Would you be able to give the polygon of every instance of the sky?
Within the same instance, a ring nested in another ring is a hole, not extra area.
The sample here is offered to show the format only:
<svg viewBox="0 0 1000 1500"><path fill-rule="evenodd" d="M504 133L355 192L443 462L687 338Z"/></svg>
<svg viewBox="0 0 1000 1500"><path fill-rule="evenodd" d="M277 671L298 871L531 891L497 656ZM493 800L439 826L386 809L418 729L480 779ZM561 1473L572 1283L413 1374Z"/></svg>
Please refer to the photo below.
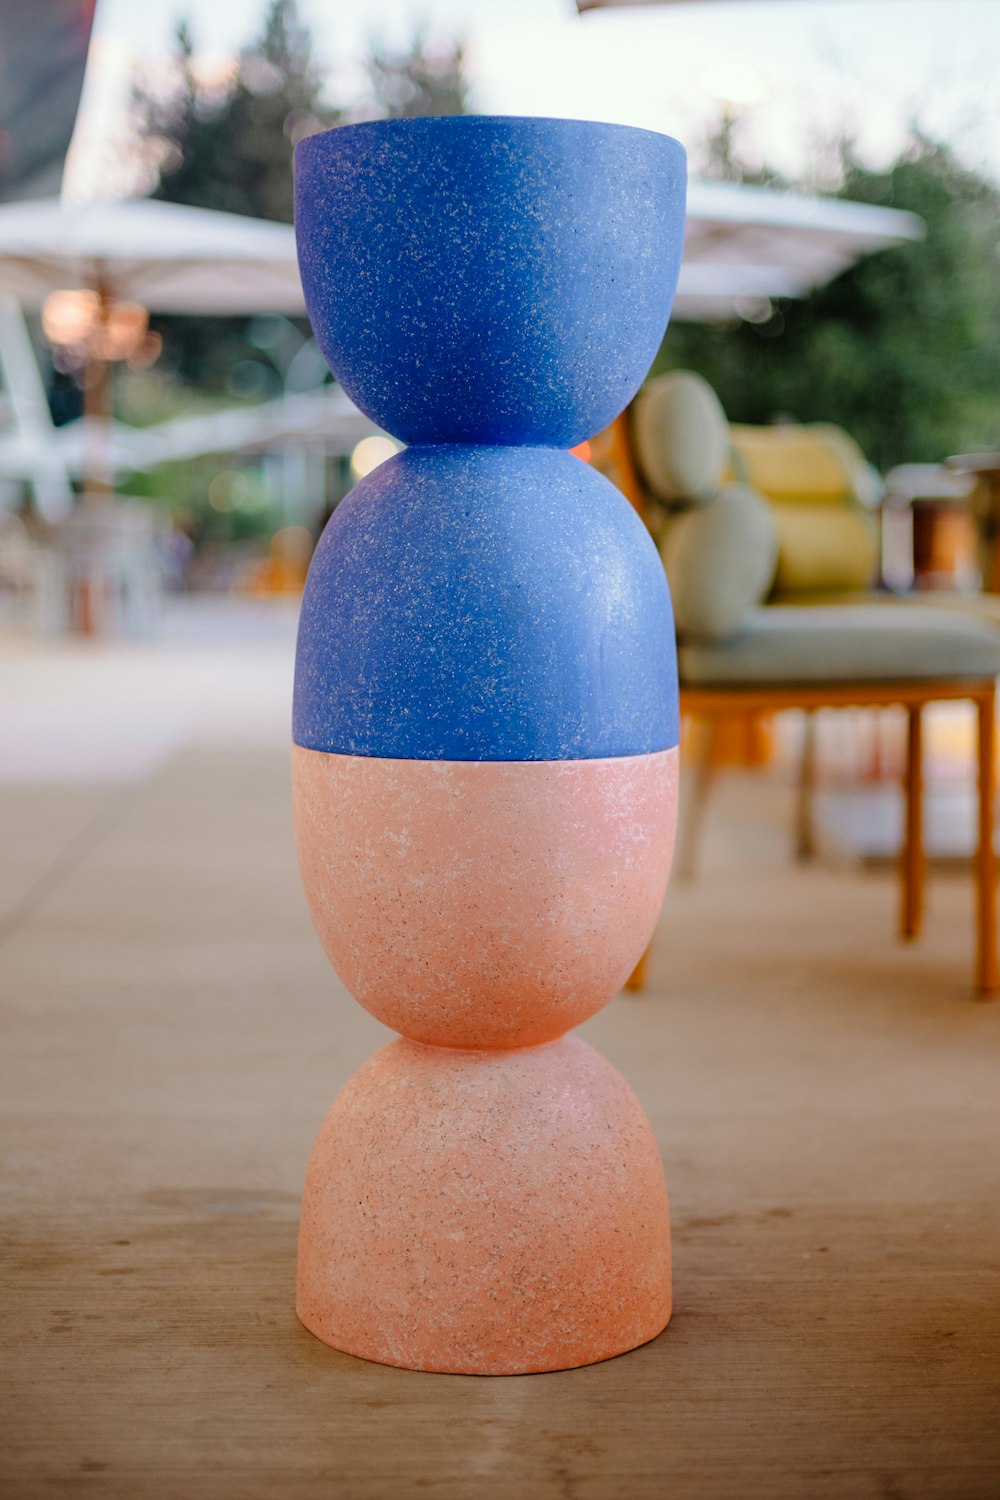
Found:
<svg viewBox="0 0 1000 1500"><path fill-rule="evenodd" d="M742 154L821 187L830 170L829 141L847 131L855 136L862 156L874 165L892 160L913 122L954 145L964 159L1000 181L1000 90L996 86L1000 41L1000 0L696 0L577 14L573 0L299 0L300 15L313 33L315 56L340 101L360 94L362 58L372 39L403 45L420 28L431 38L464 41L473 106L482 113L553 115L638 125L675 135L690 147L695 162L708 131L726 105L736 111ZM224 74L239 48L258 32L265 0L99 0L81 116L67 173L66 192L78 200L127 192L120 166L130 77L139 68L156 77L170 56L173 31L181 15L190 20L201 67L209 74Z"/></svg>

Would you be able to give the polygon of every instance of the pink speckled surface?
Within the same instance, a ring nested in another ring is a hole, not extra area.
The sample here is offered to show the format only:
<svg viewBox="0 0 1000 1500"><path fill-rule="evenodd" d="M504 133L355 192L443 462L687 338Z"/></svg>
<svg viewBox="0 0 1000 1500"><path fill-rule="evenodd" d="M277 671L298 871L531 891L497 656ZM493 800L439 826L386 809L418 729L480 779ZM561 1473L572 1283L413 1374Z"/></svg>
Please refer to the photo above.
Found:
<svg viewBox="0 0 1000 1500"><path fill-rule="evenodd" d="M336 755L295 746L293 752L293 796L300 865L314 923L338 975L361 1004L386 1024L418 1041L441 1046L507 1048L551 1041L595 1012L618 991L651 938L667 882L673 846L677 799L678 749L624 758L537 762L478 762L387 759Z"/></svg>
<svg viewBox="0 0 1000 1500"><path fill-rule="evenodd" d="M308 1168L300 1230L297 1312L310 1332L341 1350L391 1365L441 1372L507 1374L570 1368L620 1354L658 1335L671 1315L668 1203L657 1145L641 1107L621 1075L585 1042L569 1036L544 1046L504 1052L431 1048L401 1038L382 1049L349 1080L323 1123Z"/></svg>

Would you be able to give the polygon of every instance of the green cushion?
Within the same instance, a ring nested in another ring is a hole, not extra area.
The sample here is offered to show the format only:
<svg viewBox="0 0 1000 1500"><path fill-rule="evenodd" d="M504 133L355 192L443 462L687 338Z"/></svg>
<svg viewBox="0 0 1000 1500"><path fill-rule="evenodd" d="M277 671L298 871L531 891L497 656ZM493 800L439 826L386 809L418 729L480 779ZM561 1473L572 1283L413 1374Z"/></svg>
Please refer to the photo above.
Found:
<svg viewBox="0 0 1000 1500"><path fill-rule="evenodd" d="M740 636L727 642L682 642L679 659L682 686L754 686L821 683L898 682L936 680L982 681L1000 675L1000 630L968 615L903 604L808 607L768 606L752 611Z"/></svg>
<svg viewBox="0 0 1000 1500"><path fill-rule="evenodd" d="M674 371L650 381L637 398L631 412L633 448L642 477L654 494L664 501L682 500L692 503L711 499L719 490L727 467L729 448L729 428L725 413L712 387L701 377L689 371Z"/></svg>
<svg viewBox="0 0 1000 1500"><path fill-rule="evenodd" d="M671 590L678 636L684 638L720 639L738 632L751 609L762 601L771 585L777 557L777 532L770 507L748 486L728 485L710 504L694 507L668 520L659 544Z"/></svg>

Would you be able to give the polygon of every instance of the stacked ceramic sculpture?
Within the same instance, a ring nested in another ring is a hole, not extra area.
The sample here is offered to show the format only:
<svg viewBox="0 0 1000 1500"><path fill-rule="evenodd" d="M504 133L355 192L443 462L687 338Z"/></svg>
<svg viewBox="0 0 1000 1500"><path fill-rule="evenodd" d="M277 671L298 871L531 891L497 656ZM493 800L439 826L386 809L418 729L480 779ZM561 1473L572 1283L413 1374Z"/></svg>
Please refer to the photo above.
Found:
<svg viewBox="0 0 1000 1500"><path fill-rule="evenodd" d="M668 878L676 805L677 707L672 618L662 566L641 522L615 489L567 449L604 427L635 393L661 340L675 287L683 235L684 153L675 141L651 133L575 122L477 117L370 123L306 139L296 153L296 219L303 281L314 329L335 374L363 411L410 446L360 482L335 512L314 557L302 610L295 685L294 806L301 867L314 921L334 966L354 998L400 1034L347 1083L323 1125L307 1172L299 1250L298 1316L322 1341L372 1360L429 1370L507 1374L570 1367L615 1355L656 1336L670 1317L669 1221L659 1153L643 1111L623 1079L589 1045L565 1034L614 996L650 938Z"/></svg>

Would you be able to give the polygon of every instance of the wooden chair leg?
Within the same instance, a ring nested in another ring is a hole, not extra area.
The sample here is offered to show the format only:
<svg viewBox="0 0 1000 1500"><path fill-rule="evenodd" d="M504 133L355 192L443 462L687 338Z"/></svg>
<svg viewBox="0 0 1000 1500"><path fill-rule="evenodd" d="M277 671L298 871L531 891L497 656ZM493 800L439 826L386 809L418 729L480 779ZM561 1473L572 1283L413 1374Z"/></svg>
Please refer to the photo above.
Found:
<svg viewBox="0 0 1000 1500"><path fill-rule="evenodd" d="M1000 980L998 969L996 907L996 867L994 849L995 749L995 688L993 684L977 701L978 723L978 766L979 812L978 845L976 859L977 917L976 986L980 998L991 998L996 994Z"/></svg>
<svg viewBox="0 0 1000 1500"><path fill-rule="evenodd" d="M693 742L690 771L683 777L677 847L674 864L675 878L684 881L694 879L699 838L714 768L718 729L718 719L710 717L703 719L695 719L692 725Z"/></svg>
<svg viewBox="0 0 1000 1500"><path fill-rule="evenodd" d="M905 782L905 832L901 855L901 876L902 892L900 928L903 939L908 940L918 936L922 924L924 900L925 858L923 838L922 704L908 706L908 725Z"/></svg>
<svg viewBox="0 0 1000 1500"><path fill-rule="evenodd" d="M641 992L646 988L648 966L652 951L653 945L651 941L637 963L632 973L626 981L624 988L630 992Z"/></svg>
<svg viewBox="0 0 1000 1500"><path fill-rule="evenodd" d="M693 877L701 820L713 765L716 740L717 721L713 718L694 721L695 747L693 753L691 792L682 802L674 867L676 876L689 879ZM625 983L624 990L634 993L642 992L646 988L648 972L654 941L652 939Z"/></svg>
<svg viewBox="0 0 1000 1500"><path fill-rule="evenodd" d="M812 810L816 776L816 716L814 711L806 710L796 809L796 837L795 854L798 861L804 862L812 858L815 851L812 820Z"/></svg>

